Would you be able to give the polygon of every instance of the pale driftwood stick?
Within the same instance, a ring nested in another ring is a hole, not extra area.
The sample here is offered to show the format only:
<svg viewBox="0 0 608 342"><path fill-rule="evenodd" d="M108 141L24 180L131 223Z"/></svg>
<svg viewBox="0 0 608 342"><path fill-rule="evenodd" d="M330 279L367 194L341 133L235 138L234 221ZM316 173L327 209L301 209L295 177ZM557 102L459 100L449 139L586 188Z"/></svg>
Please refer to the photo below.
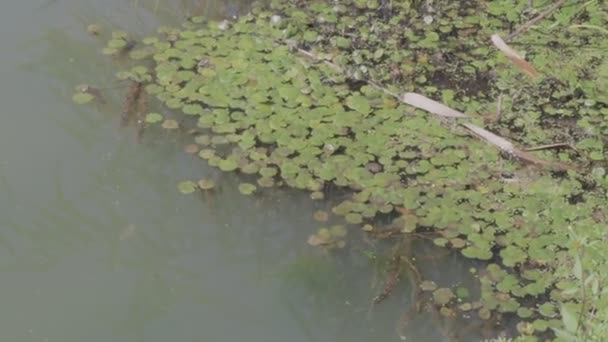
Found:
<svg viewBox="0 0 608 342"><path fill-rule="evenodd" d="M506 39L508 41L512 40L513 38L529 29L532 26L556 10L565 3L565 0L560 0L549 8L521 26L515 31L508 35Z"/></svg>
<svg viewBox="0 0 608 342"><path fill-rule="evenodd" d="M543 160L535 157L515 147L511 142L480 127L467 123L463 123L461 124L476 136L495 146L511 155L516 157L523 161L561 171L572 169L576 169L573 165ZM329 61L323 59L308 51L298 48L295 49L301 54L316 61L321 61L338 71L344 71L341 67ZM381 90L387 94L396 98L401 102L408 103L403 101L403 96L394 93L372 80L367 80L366 83L376 88ZM439 115L436 112L431 114Z"/></svg>
<svg viewBox="0 0 608 342"><path fill-rule="evenodd" d="M548 149L552 149L564 147L571 149L574 151L579 152L574 146L568 143L553 143L555 144L550 144L544 145L528 148L523 149L523 150L528 152Z"/></svg>
<svg viewBox="0 0 608 342"><path fill-rule="evenodd" d="M577 168L573 165L562 163L549 161L537 158L517 148L508 140L482 128L468 123L463 123L462 126L468 129L474 135L497 147L503 151L523 161L533 164L538 165L559 171L563 171Z"/></svg>
<svg viewBox="0 0 608 342"><path fill-rule="evenodd" d="M501 93L498 97L497 102L496 116L496 120L497 122L500 121L502 113L502 110L503 96Z"/></svg>

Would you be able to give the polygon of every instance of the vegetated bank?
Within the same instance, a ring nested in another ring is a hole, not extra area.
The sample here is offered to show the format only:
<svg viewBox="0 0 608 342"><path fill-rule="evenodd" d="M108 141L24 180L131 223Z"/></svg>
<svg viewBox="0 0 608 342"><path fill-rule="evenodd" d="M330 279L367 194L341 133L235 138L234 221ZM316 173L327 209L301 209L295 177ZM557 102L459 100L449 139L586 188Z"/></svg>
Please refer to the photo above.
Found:
<svg viewBox="0 0 608 342"><path fill-rule="evenodd" d="M608 337L606 223L606 142L608 118L608 10L605 2L534 2L530 8L527 1L350 1L276 1L254 7L237 21L207 22L201 17L190 18L181 28L160 27L156 36L132 43L126 33L115 33L103 52L114 56L127 55L138 62L117 76L132 83L124 113L137 112L138 100L152 94L172 112L194 119L198 128L194 141L200 146L199 156L224 171L255 175L258 181L239 185L242 193L251 194L263 188L283 185L309 191L313 199L322 198L328 186L349 189L350 196L332 209L352 225L363 225L371 237L417 235L431 237L436 245L459 250L465 257L488 261L478 275L482 291L479 299L460 303L449 289L441 289L436 304L446 316L468 314L485 320L511 314L519 317L518 340L530 341L556 337L566 340L604 340ZM402 93L421 94L466 114L465 118L455 119L429 113L405 103ZM526 152L527 158L499 151L496 143L479 140L459 122L478 126ZM523 66L497 50L489 39L494 33L504 38L539 73L530 78ZM308 241L322 248L344 247L345 229L322 229ZM162 121L163 128L176 129L180 123L164 114L138 112L141 128ZM184 194L208 187L205 182L186 181L178 186ZM395 217L390 228L373 227L379 216ZM540 18L527 31L508 36L535 17ZM87 92L75 94L82 103L95 97Z"/></svg>

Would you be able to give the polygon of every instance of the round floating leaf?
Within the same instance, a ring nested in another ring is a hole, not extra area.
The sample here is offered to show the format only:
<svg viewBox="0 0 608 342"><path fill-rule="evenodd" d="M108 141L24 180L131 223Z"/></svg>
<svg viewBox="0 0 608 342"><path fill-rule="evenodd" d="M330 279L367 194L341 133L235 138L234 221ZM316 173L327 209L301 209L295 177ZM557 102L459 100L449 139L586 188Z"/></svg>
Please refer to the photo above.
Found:
<svg viewBox="0 0 608 342"><path fill-rule="evenodd" d="M277 170L276 168L272 167L265 167L261 169L260 168L259 172L261 176L266 177L272 177L276 175L278 171Z"/></svg>
<svg viewBox="0 0 608 342"><path fill-rule="evenodd" d="M245 174L253 174L258 173L259 169L259 165L255 163L246 163L240 167L241 172Z"/></svg>
<svg viewBox="0 0 608 342"><path fill-rule="evenodd" d="M325 228L320 228L317 233L317 236L323 240L326 241L330 241L332 238L332 234L331 234L329 229Z"/></svg>
<svg viewBox="0 0 608 342"><path fill-rule="evenodd" d="M179 128L179 125L177 121L172 119L166 119L162 124L162 128L171 130Z"/></svg>
<svg viewBox="0 0 608 342"><path fill-rule="evenodd" d="M371 108L368 100L364 96L358 95L351 95L353 96L349 96L346 100L346 105L350 108L362 114L366 115L370 113L371 112Z"/></svg>
<svg viewBox="0 0 608 342"><path fill-rule="evenodd" d="M188 154L195 154L199 152L199 146L196 144L189 144L184 147L184 151Z"/></svg>
<svg viewBox="0 0 608 342"><path fill-rule="evenodd" d="M522 322L519 322L516 326L517 331L521 334L524 335L528 335L528 336L533 334L535 329L533 324L532 324L528 322Z"/></svg>
<svg viewBox="0 0 608 342"><path fill-rule="evenodd" d="M464 287L458 287L456 290L456 296L460 299L465 299L469 297L470 295L470 290Z"/></svg>
<svg viewBox="0 0 608 342"><path fill-rule="evenodd" d="M199 157L203 159L209 159L215 156L215 150L211 149L203 149L199 151Z"/></svg>
<svg viewBox="0 0 608 342"><path fill-rule="evenodd" d="M325 198L324 193L319 191L314 191L316 192L312 192L310 196L312 200L321 200Z"/></svg>
<svg viewBox="0 0 608 342"><path fill-rule="evenodd" d="M355 213L350 213L345 216L345 220L349 223L353 224L357 224L362 223L362 218L361 214Z"/></svg>
<svg viewBox="0 0 608 342"><path fill-rule="evenodd" d="M85 104L93 100L95 97L91 94L84 92L78 92L73 95L72 98L73 101L78 104Z"/></svg>
<svg viewBox="0 0 608 342"><path fill-rule="evenodd" d="M128 35L127 34L125 31L121 31L119 30L117 31L113 31L111 35L113 39L126 39Z"/></svg>
<svg viewBox="0 0 608 342"><path fill-rule="evenodd" d="M132 59L137 60L141 60L146 58L152 55L154 51L148 47L140 49L138 49L134 50L129 53L129 57Z"/></svg>
<svg viewBox="0 0 608 342"><path fill-rule="evenodd" d="M325 245L329 244L332 240L332 238L331 234L327 228L321 228L317 233L317 234L310 236L308 240L308 243L313 246Z"/></svg>
<svg viewBox="0 0 608 342"><path fill-rule="evenodd" d="M246 195L250 195L254 193L255 192L257 188L255 185L248 183L242 183L240 184L239 184L238 188L241 194Z"/></svg>
<svg viewBox="0 0 608 342"><path fill-rule="evenodd" d="M117 49L108 47L106 47L102 49L102 53L105 55L115 55L118 51Z"/></svg>
<svg viewBox="0 0 608 342"><path fill-rule="evenodd" d="M219 161L218 166L222 171L226 171L227 172L236 170L238 168L238 164L235 160L231 159L223 159Z"/></svg>
<svg viewBox="0 0 608 342"><path fill-rule="evenodd" d="M336 226L332 226L329 230L331 236L336 237L343 237L347 235L347 231L345 227L341 225L334 225Z"/></svg>
<svg viewBox="0 0 608 342"><path fill-rule="evenodd" d="M441 307L439 311L442 316L445 317L453 318L456 317L456 314L453 309L451 309L447 307Z"/></svg>
<svg viewBox="0 0 608 342"><path fill-rule="evenodd" d="M526 253L521 249L516 246L510 245L499 252L501 256L504 264L506 266L512 267L519 263L524 262L528 257Z"/></svg>
<svg viewBox="0 0 608 342"><path fill-rule="evenodd" d="M207 135L199 135L195 138L195 142L200 145L205 146L209 146L211 143L211 137L210 137Z"/></svg>
<svg viewBox="0 0 608 342"><path fill-rule="evenodd" d="M163 120L163 118L161 114L157 113L148 113L145 118L145 122L152 124L157 123Z"/></svg>
<svg viewBox="0 0 608 342"><path fill-rule="evenodd" d="M185 105L182 109L182 110L185 114L194 115L198 115L202 113L203 113L203 109L200 105L196 104L193 104L189 105Z"/></svg>
<svg viewBox="0 0 608 342"><path fill-rule="evenodd" d="M462 239L458 238L454 238L449 241L453 248L457 248L458 249L462 248L466 246L466 241Z"/></svg>
<svg viewBox="0 0 608 342"><path fill-rule="evenodd" d="M549 324L548 321L539 319L537 319L531 324L533 324L535 331L543 332L547 330L549 328Z"/></svg>
<svg viewBox="0 0 608 342"><path fill-rule="evenodd" d="M464 303L458 306L458 307L461 311L466 312L472 310L472 304L470 303Z"/></svg>
<svg viewBox="0 0 608 342"><path fill-rule="evenodd" d="M325 211L319 210L314 212L313 216L315 220L320 222L324 222L328 221L329 217L329 214Z"/></svg>
<svg viewBox="0 0 608 342"><path fill-rule="evenodd" d="M435 303L439 305L445 305L447 304L455 297L451 289L447 288L439 288L433 292L433 298Z"/></svg>
<svg viewBox="0 0 608 342"><path fill-rule="evenodd" d="M435 245L443 247L447 245L448 241L447 239L443 238L435 238L433 241Z"/></svg>
<svg viewBox="0 0 608 342"><path fill-rule="evenodd" d="M87 32L92 35L99 35L102 29L100 25L96 24L91 24L87 26Z"/></svg>
<svg viewBox="0 0 608 342"><path fill-rule="evenodd" d="M196 185L194 182L190 181L185 181L178 183L178 190L183 194L189 194L193 193L196 189Z"/></svg>
<svg viewBox="0 0 608 342"><path fill-rule="evenodd" d="M551 303L547 302L541 305L540 305L538 309L541 315L551 318L557 316L557 312L556 311L557 309L555 305Z"/></svg>
<svg viewBox="0 0 608 342"><path fill-rule="evenodd" d="M274 180L275 179L271 178L262 177L257 180L258 185L262 187L270 188L270 187L274 186Z"/></svg>
<svg viewBox="0 0 608 342"><path fill-rule="evenodd" d="M480 310L479 308L479 315L480 319L485 320L487 320L491 318L491 313L489 309L485 308L481 308Z"/></svg>
<svg viewBox="0 0 608 342"><path fill-rule="evenodd" d="M517 315L522 318L528 318L532 316L533 315L533 311L531 309L523 307L521 307L517 309Z"/></svg>
<svg viewBox="0 0 608 342"><path fill-rule="evenodd" d="M110 39L112 40L108 41L107 47L110 48L116 49L120 49L126 46L127 44L126 40L122 39Z"/></svg>
<svg viewBox="0 0 608 342"><path fill-rule="evenodd" d="M201 188L203 190L209 190L214 188L215 187L215 183L213 180L209 179L202 179L197 182L197 183L200 189Z"/></svg>
<svg viewBox="0 0 608 342"><path fill-rule="evenodd" d="M437 289L437 286L435 282L433 281L427 280L420 282L420 288L424 291L433 291Z"/></svg>

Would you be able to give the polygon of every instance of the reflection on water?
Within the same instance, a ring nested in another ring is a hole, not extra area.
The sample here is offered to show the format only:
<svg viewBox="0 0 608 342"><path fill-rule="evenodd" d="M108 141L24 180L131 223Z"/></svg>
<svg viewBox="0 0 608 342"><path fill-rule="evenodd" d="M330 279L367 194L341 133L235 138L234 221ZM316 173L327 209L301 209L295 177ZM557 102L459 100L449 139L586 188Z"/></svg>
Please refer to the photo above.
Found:
<svg viewBox="0 0 608 342"><path fill-rule="evenodd" d="M0 329L4 341L340 341L398 341L396 327L400 317L411 305L411 283L405 278L387 301L373 307L370 300L382 290L385 274L373 266L389 251L386 243L364 243L357 227L352 227L353 245L332 255L310 248L305 241L318 227L311 214L326 205L310 201L306 194L277 189L252 198L241 196L236 188L238 176L222 174L181 151L189 137L149 130L140 144L135 143L133 128L120 128L120 105L124 87L113 79L117 66L99 53L103 42L87 35L85 27L94 21L107 29L117 27L142 37L160 24L176 24L184 16L201 14L216 17L230 17L244 10L247 1L44 0L11 2L0 14L0 38L4 43L0 83L3 122L0 128L0 268L3 286L0 292ZM423 260L424 277L446 286L470 282L467 266L451 255L439 260ZM439 341L443 338L428 313L413 318L404 334L413 341ZM79 107L71 104L72 87L83 82L105 89L106 105ZM182 196L176 190L177 181L207 177L215 180L220 188L206 196ZM421 259L436 252L428 243L417 243L413 253Z"/></svg>

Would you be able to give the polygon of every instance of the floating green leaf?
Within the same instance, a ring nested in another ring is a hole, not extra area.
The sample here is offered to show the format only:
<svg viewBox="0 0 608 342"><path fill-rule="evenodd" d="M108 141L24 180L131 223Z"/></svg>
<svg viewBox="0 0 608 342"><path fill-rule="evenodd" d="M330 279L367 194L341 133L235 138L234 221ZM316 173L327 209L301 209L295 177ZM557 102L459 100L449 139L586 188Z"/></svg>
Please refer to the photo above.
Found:
<svg viewBox="0 0 608 342"><path fill-rule="evenodd" d="M248 183L240 183L238 187L240 193L245 195L249 195L255 192L257 188L255 185Z"/></svg>
<svg viewBox="0 0 608 342"><path fill-rule="evenodd" d="M367 99L364 97L360 95L351 95L353 96L349 96L346 100L346 105L350 108L362 114L366 115L370 113L371 112L371 108Z"/></svg>
<svg viewBox="0 0 608 342"><path fill-rule="evenodd" d="M196 185L194 182L190 181L185 181L178 183L178 190L183 194L189 194L193 193L196 189Z"/></svg>
<svg viewBox="0 0 608 342"><path fill-rule="evenodd" d="M164 120L161 126L165 129L171 130L179 128L179 125L176 120L171 119L167 119L165 120Z"/></svg>
<svg viewBox="0 0 608 342"><path fill-rule="evenodd" d="M436 304L441 305L445 305L447 304L455 297L451 289L447 288L439 288L433 292L433 298Z"/></svg>
<svg viewBox="0 0 608 342"><path fill-rule="evenodd" d="M162 115L158 113L148 113L145 118L145 122L153 124L162 121L163 119Z"/></svg>
<svg viewBox="0 0 608 342"><path fill-rule="evenodd" d="M75 103L80 104L85 104L93 100L95 97L91 94L84 92L78 92L73 95L72 99Z"/></svg>
<svg viewBox="0 0 608 342"><path fill-rule="evenodd" d="M235 160L231 159L223 159L218 163L218 167L223 171L233 171L237 169L238 168L238 164Z"/></svg>
<svg viewBox="0 0 608 342"><path fill-rule="evenodd" d="M197 182L197 183L200 189L201 188L203 190L209 190L214 188L215 187L215 183L213 180L209 179L202 179Z"/></svg>

